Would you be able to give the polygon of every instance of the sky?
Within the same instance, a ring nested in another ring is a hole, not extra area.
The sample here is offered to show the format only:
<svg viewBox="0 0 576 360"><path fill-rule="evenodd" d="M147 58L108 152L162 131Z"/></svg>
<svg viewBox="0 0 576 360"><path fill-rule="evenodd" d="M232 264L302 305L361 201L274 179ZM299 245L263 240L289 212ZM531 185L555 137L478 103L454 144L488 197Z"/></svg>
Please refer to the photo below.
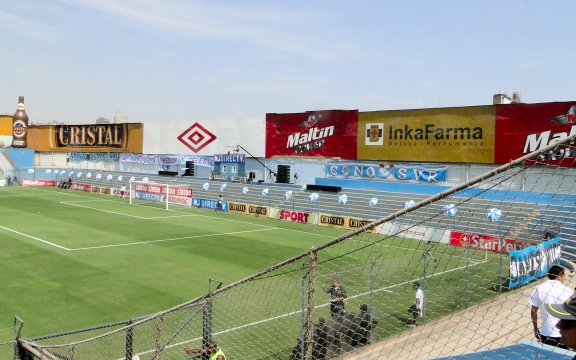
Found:
<svg viewBox="0 0 576 360"><path fill-rule="evenodd" d="M203 0L0 0L0 113L14 114L19 96L25 96L27 112L32 124L56 121L69 124L90 123L101 117L112 119L119 110L132 122L201 121L224 119L264 118L266 113L293 113L316 110L353 109L364 111L484 105L491 104L493 94L520 92L523 102L529 103L576 100L576 30L575 25L576 1L572 0L308 0Z"/></svg>

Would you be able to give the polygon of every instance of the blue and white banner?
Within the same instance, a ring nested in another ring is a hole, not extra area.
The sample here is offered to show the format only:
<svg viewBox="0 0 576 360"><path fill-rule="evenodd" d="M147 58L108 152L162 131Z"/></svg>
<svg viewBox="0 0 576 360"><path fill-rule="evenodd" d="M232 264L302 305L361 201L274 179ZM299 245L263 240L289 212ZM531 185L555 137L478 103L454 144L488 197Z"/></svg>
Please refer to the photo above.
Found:
<svg viewBox="0 0 576 360"><path fill-rule="evenodd" d="M536 246L531 246L521 250L515 250L510 252L510 281L509 288L511 289L523 285L547 275L547 273L551 266L560 263L561 251L560 237L555 238L547 241L544 241Z"/></svg>
<svg viewBox="0 0 576 360"><path fill-rule="evenodd" d="M70 155L70 161L117 161L120 159L120 155L117 153L95 153L75 152L71 152Z"/></svg>
<svg viewBox="0 0 576 360"><path fill-rule="evenodd" d="M134 194L136 199L138 199L156 202L163 202L163 199L161 195L159 194L154 194L146 192L135 192Z"/></svg>
<svg viewBox="0 0 576 360"><path fill-rule="evenodd" d="M234 163L245 163L245 154L215 154L214 156L214 160L215 162Z"/></svg>
<svg viewBox="0 0 576 360"><path fill-rule="evenodd" d="M133 154L129 153L122 153L120 159L121 162L139 163L142 164L157 164L158 162L158 155Z"/></svg>
<svg viewBox="0 0 576 360"><path fill-rule="evenodd" d="M193 198L192 206L198 207L199 208L203 208L216 209L218 202L217 200L213 200L198 198ZM222 211L228 211L228 202L224 201L222 203Z"/></svg>
<svg viewBox="0 0 576 360"><path fill-rule="evenodd" d="M159 160L160 164L165 166L168 165L175 165L184 164L189 161L194 163L194 165L199 166L210 167L214 167L214 157L208 157L188 155L159 155Z"/></svg>
<svg viewBox="0 0 576 360"><path fill-rule="evenodd" d="M381 166L380 164L356 163L328 163L326 166L326 177L367 180L383 180L393 182L412 182L435 183L446 182L447 166L440 166L404 165L393 164L386 166Z"/></svg>

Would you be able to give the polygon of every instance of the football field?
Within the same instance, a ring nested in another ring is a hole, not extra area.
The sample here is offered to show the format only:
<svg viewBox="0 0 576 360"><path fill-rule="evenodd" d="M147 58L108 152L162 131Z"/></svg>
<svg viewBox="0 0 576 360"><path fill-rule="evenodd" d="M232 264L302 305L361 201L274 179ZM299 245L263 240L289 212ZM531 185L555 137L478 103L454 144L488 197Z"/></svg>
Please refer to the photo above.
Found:
<svg viewBox="0 0 576 360"><path fill-rule="evenodd" d="M13 318L16 314L25 321L23 330L26 336L41 335L133 318L166 309L206 293L210 278L227 284L323 243L342 233L337 229L184 207L166 211L160 206L130 205L127 200L104 195L49 188L0 187L0 286L3 295L0 299L0 340L11 340Z"/></svg>

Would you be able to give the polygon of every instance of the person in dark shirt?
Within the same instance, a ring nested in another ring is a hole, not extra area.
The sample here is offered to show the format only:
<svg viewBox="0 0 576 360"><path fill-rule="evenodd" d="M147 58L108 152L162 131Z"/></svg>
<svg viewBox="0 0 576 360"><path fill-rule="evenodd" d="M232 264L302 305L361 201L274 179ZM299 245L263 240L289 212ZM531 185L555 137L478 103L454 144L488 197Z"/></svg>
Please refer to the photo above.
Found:
<svg viewBox="0 0 576 360"><path fill-rule="evenodd" d="M344 314L344 302L347 297L346 289L340 284L338 280L334 279L330 288L328 288L324 285L322 285L323 291L331 295L330 306L330 311L332 317L340 316Z"/></svg>

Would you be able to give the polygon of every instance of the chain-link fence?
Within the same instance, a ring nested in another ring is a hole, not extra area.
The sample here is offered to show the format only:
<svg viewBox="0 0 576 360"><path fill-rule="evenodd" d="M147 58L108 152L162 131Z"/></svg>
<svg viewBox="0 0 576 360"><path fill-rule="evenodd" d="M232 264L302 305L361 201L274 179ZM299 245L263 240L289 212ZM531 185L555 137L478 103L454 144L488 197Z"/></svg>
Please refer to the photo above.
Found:
<svg viewBox="0 0 576 360"><path fill-rule="evenodd" d="M573 174L557 165L574 166L575 149L571 145L575 136L479 176L466 183L433 196L412 201L406 197L402 206L396 204L394 210L371 207L371 216L355 208L360 205L336 201L332 207L317 211L328 217L326 221L338 225L343 218L357 216L370 219L377 210L380 218L329 242L241 280L210 292L202 297L146 318L118 326L115 330L106 332L101 329L33 339L19 338L21 358L64 359L183 359L189 357L184 350L206 348L213 340L229 359L311 359L343 357L372 358L432 358L479 351L495 344L501 346L516 342L525 332L516 326L518 317L524 317L528 304L521 296L525 285L543 276L549 266L562 261L559 250L565 244L574 241L574 220L576 192ZM533 188L513 189L508 184L530 177ZM277 197L275 207L287 208L295 197ZM418 334L418 340L435 339L423 345L407 341L412 334ZM243 194L229 195L228 200L241 201ZM297 199L291 203L311 203L307 198ZM465 335L472 326L474 335ZM439 329L431 333L425 329ZM264 203L272 200L262 197Z"/></svg>

